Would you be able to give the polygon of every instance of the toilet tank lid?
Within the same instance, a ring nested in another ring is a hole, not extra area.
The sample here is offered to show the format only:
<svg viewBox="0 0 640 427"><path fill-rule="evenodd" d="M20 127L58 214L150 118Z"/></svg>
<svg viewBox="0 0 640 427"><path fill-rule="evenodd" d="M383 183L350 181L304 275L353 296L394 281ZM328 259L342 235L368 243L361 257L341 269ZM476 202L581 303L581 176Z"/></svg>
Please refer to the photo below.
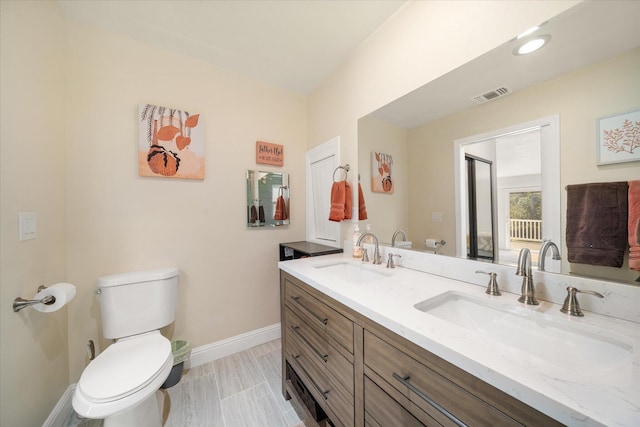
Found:
<svg viewBox="0 0 640 427"><path fill-rule="evenodd" d="M171 278L179 275L179 270L176 268L165 268L161 269L131 272L115 274L99 277L97 280L96 287L100 288L124 285L126 284L160 280Z"/></svg>

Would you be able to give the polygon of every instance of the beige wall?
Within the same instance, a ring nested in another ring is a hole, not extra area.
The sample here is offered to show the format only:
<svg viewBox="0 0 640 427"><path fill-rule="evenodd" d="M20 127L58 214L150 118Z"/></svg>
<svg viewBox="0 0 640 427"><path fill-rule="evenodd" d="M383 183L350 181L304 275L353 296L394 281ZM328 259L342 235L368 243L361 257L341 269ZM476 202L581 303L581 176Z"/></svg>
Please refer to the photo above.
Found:
<svg viewBox="0 0 640 427"><path fill-rule="evenodd" d="M364 198L367 206L368 219L359 223L360 231L364 233L367 222L371 224L374 234L380 239L380 243L390 243L394 232L399 229L408 231L409 223L408 219L409 215L407 208L408 204L409 186L407 165L407 131L370 116L360 120L358 124L359 146L359 157L358 161ZM393 160L392 171L392 177L394 184L394 193L375 193L371 191L371 155L373 151L391 155Z"/></svg>
<svg viewBox="0 0 640 427"><path fill-rule="evenodd" d="M86 363L84 347L87 340L99 338L99 308L93 293L96 278L105 274L175 265L181 270L177 318L171 334L198 347L279 322L278 243L304 239L304 155L306 148L305 97L236 75L200 61L70 21L69 25L68 160L69 280L78 286L78 294L70 311L70 381L77 381ZM137 169L137 106L143 103L163 105L200 113L206 138L205 181L138 177ZM260 167L260 169L290 172L292 189L291 226L280 229L246 230L246 170L257 168L255 161L256 139L285 145L285 167Z"/></svg>
<svg viewBox="0 0 640 427"><path fill-rule="evenodd" d="M358 153L358 134L357 121L369 113L494 48L528 29L568 9L580 1L410 1L352 55L346 63L309 95L308 134L309 147L314 147L337 135L341 137L341 158L343 163L350 163L356 172L362 166L357 165ZM345 222L342 229L344 237L349 231L350 223ZM352 181L357 174L351 175Z"/></svg>
<svg viewBox="0 0 640 427"><path fill-rule="evenodd" d="M357 119L504 42L522 30L558 14L577 2L573 1L410 2L331 77L306 98L244 78L196 60L71 22L66 23L52 1L13 3L2 0L2 259L1 288L2 425L39 425L69 383L77 380L85 364L85 341L99 338L99 311L92 293L96 276L119 271L173 265L182 269L177 320L171 334L199 346L278 322L277 243L304 238L304 151L340 134L342 141L342 161L357 165ZM137 104L150 102L200 112L205 125L207 178L203 181L191 181L139 178L136 170ZM285 230L245 230L244 169L255 168L254 149L257 138L285 145L285 170L292 175L292 225ZM67 308L45 317L27 311L16 315L9 310L10 301L18 295L28 296L35 285L67 280L78 286L78 294ZM34 241L17 244L16 215L21 209L39 212L39 238Z"/></svg>
<svg viewBox="0 0 640 427"><path fill-rule="evenodd" d="M306 97L239 76L206 63L63 19L55 2L2 3L2 304L2 408L0 425L24 426L41 425L67 386L77 380L86 364L85 342L93 338L101 351L108 343L101 339L98 306L93 293L96 278L104 274L174 265L182 270L176 324L165 332L170 336L187 340L195 347L279 323L278 242L304 239L304 154L306 150ZM140 178L137 172L137 106L141 103L156 103L200 113L206 140L206 177L205 181ZM291 225L280 229L246 230L245 169L289 172L291 179ZM77 286L77 297L61 311L46 316L28 309L14 315L9 302L18 296L31 297L38 285L67 280ZM255 165L255 140L262 140L285 145L285 167ZM40 233L35 241L17 243L17 211L37 211Z"/></svg>
<svg viewBox="0 0 640 427"><path fill-rule="evenodd" d="M596 151L596 119L640 108L640 48L626 54L585 68L483 105L410 130L408 136L410 183L421 183L410 187L409 208L410 214L410 229L422 235L429 235L440 231L448 241L455 242L454 181L453 140L484 133L556 114L560 115L561 171L561 205L563 240L566 223L566 185L593 182L622 181L640 178L640 166L638 162L597 166ZM631 281L637 277L637 273L631 272L626 261L621 269L605 267L593 267L576 264L571 264L571 271L575 273ZM444 205L446 213L441 223L426 222L420 213L441 210ZM566 248L563 248L563 271L569 271L569 265L566 261ZM455 245L447 245L444 249L448 255L455 255ZM440 176L449 179L434 179Z"/></svg>
<svg viewBox="0 0 640 427"><path fill-rule="evenodd" d="M9 2L1 1L0 6L0 53L0 110L1 114L0 135L0 301L0 426L40 426L68 385L67 307L47 315L29 308L15 314L10 306L16 297L32 299L39 285L49 285L66 280L66 129L65 125L66 63L65 21L56 3ZM18 212L37 213L37 239L18 242Z"/></svg>

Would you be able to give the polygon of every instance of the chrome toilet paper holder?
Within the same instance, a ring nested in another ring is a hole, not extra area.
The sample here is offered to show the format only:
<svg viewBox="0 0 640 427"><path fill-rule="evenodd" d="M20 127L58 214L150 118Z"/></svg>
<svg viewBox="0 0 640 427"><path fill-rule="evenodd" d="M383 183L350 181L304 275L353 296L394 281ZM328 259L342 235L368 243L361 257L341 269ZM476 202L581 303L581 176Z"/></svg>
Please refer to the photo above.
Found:
<svg viewBox="0 0 640 427"><path fill-rule="evenodd" d="M15 299L12 306L14 312L18 312L26 307L31 306L37 304L51 305L56 302L56 298L52 295L49 295L39 300L29 300L19 297ZM43 285L38 287L37 292L41 292L43 290L48 288Z"/></svg>

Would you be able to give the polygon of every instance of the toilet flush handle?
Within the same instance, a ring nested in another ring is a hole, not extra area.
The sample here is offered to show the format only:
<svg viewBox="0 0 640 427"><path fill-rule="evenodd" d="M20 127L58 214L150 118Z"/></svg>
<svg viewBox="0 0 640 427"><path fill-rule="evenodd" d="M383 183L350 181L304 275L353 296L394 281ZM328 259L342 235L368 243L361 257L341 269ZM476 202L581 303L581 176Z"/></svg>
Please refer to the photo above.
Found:
<svg viewBox="0 0 640 427"><path fill-rule="evenodd" d="M93 340L89 340L87 346L87 355L90 361L94 360L96 356L95 353L95 346Z"/></svg>

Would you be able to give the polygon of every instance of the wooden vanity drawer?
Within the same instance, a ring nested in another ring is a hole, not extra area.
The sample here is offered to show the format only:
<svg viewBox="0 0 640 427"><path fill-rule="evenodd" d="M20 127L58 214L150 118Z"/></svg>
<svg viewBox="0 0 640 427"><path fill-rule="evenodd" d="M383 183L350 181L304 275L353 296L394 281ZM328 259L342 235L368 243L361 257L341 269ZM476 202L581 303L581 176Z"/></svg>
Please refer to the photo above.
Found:
<svg viewBox="0 0 640 427"><path fill-rule="evenodd" d="M286 320L286 330L287 336L292 336L296 338L310 358L319 368L324 371L324 367L327 356L327 342L319 335L318 335L310 325L303 321L288 308L285 318Z"/></svg>
<svg viewBox="0 0 640 427"><path fill-rule="evenodd" d="M298 338L288 333L286 353L285 354L291 365L303 381L320 406L329 414L334 425L341 426L350 427L354 425L354 411L353 396L344 394L343 388L336 385L335 379L328 375L320 369L306 350Z"/></svg>
<svg viewBox="0 0 640 427"><path fill-rule="evenodd" d="M455 425L457 419L466 425L475 426L515 426L522 425L458 385L393 346L370 332L365 331L364 342L364 364L376 373L387 383L400 392L419 408L444 425Z"/></svg>
<svg viewBox="0 0 640 427"><path fill-rule="evenodd" d="M285 299L286 303L297 310L304 315L307 320L328 334L345 348L349 353L353 354L353 322L336 311L318 299L302 289L293 282L294 278L285 277Z"/></svg>
<svg viewBox="0 0 640 427"><path fill-rule="evenodd" d="M330 344L319 335L310 325L306 323L295 313L290 308L286 308L286 330L287 336L297 340L302 348L307 354L309 359L319 367L323 372L332 377L335 383L344 388L343 393L353 396L354 386L354 373L353 364L348 360Z"/></svg>
<svg viewBox="0 0 640 427"><path fill-rule="evenodd" d="M384 427L391 426L414 427L421 427L425 426L422 422L415 417L399 403L381 389L369 378L365 376L364 390L365 408L365 420L368 425ZM433 419L430 419L431 423L426 425L430 425L439 426Z"/></svg>

